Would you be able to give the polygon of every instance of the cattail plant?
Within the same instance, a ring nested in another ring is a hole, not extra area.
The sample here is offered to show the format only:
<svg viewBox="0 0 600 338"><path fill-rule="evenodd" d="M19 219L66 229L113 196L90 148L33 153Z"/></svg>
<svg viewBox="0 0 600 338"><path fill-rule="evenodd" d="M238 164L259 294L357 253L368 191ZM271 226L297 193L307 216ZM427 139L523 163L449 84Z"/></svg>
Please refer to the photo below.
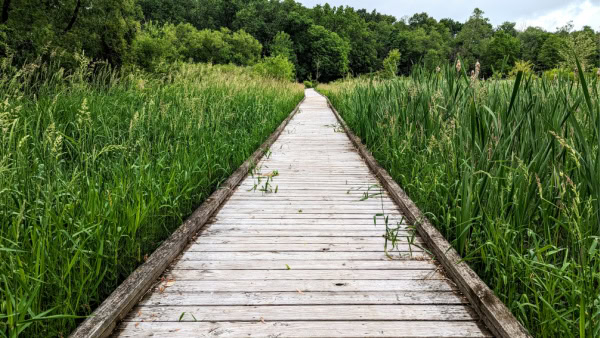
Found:
<svg viewBox="0 0 600 338"><path fill-rule="evenodd" d="M416 203L428 211L434 224L483 279L502 299L534 337L598 337L600 332L598 286L600 282L600 187L598 142L600 113L600 80L589 83L576 72L577 86L571 77L558 76L550 87L544 77L530 77L524 82L518 72L515 80L481 82L475 87L444 72L434 77L417 68L412 76L390 83L375 83L360 79L336 92L328 92L333 103L351 128ZM384 128L392 119L408 123L396 123L393 133ZM481 67L476 65L470 75L475 78ZM437 107L444 107L444 114L436 113Z"/></svg>
<svg viewBox="0 0 600 338"><path fill-rule="evenodd" d="M457 60L456 65L456 69L457 73L460 73L462 67L461 64L460 60Z"/></svg>
<svg viewBox="0 0 600 338"><path fill-rule="evenodd" d="M475 67L475 78L479 78L480 70L481 66L479 61L477 61Z"/></svg>
<svg viewBox="0 0 600 338"><path fill-rule="evenodd" d="M441 70L440 66L437 66L436 68L436 72L439 73Z"/></svg>
<svg viewBox="0 0 600 338"><path fill-rule="evenodd" d="M596 73L598 78L600 78L600 68L598 68L597 73Z"/></svg>

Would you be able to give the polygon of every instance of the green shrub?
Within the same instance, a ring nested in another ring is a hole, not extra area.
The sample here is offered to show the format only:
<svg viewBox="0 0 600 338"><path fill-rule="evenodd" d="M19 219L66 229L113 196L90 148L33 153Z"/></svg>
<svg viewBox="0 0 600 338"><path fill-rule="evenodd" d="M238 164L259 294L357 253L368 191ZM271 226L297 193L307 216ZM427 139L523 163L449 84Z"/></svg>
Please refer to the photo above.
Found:
<svg viewBox="0 0 600 338"><path fill-rule="evenodd" d="M318 83L316 82L318 81L306 80L303 83L306 89L307 88L317 88Z"/></svg>
<svg viewBox="0 0 600 338"><path fill-rule="evenodd" d="M564 68L553 68L553 69L543 72L543 78L549 81L558 80L562 81L563 80L567 80L574 81L575 79L575 75L573 71L570 71Z"/></svg>
<svg viewBox="0 0 600 338"><path fill-rule="evenodd" d="M517 60L508 75L509 75L510 78L515 78L519 72L522 72L523 74L528 76L534 74L533 67L534 67L532 62L528 61L521 60Z"/></svg>
<svg viewBox="0 0 600 338"><path fill-rule="evenodd" d="M388 56L384 59L383 64L383 76L386 78L392 78L396 76L398 72L398 66L400 62L401 55L398 49L394 49L389 52Z"/></svg>
<svg viewBox="0 0 600 338"><path fill-rule="evenodd" d="M190 24L182 23L176 26L169 24L158 26L152 23L147 23L133 41L132 52L129 61L148 71L158 71L161 64L168 63L181 59L198 63L211 63L220 64L233 63L239 65L254 65L260 58L262 46L255 38L242 30L233 32L225 28L217 31L207 29L199 31Z"/></svg>
<svg viewBox="0 0 600 338"><path fill-rule="evenodd" d="M232 33L227 29L222 28L221 31L224 35L225 40L231 47L230 62L240 65L252 65L257 62L260 58L262 50L262 46L259 41L249 34L242 30Z"/></svg>
<svg viewBox="0 0 600 338"><path fill-rule="evenodd" d="M175 61L179 59L180 55L176 44L177 38L175 26L168 24L160 27L152 23L147 23L138 34L132 44L131 59L133 63L148 71L159 71L161 65Z"/></svg>
<svg viewBox="0 0 600 338"><path fill-rule="evenodd" d="M290 35L284 32L280 31L275 36L269 46L269 51L271 56L282 55L289 59L292 62L296 60L296 56L294 52L293 46L293 42L291 39Z"/></svg>
<svg viewBox="0 0 600 338"><path fill-rule="evenodd" d="M279 55L265 58L255 65L253 68L257 73L263 76L270 77L280 80L294 81L295 77L295 71L294 64L287 59L284 55Z"/></svg>

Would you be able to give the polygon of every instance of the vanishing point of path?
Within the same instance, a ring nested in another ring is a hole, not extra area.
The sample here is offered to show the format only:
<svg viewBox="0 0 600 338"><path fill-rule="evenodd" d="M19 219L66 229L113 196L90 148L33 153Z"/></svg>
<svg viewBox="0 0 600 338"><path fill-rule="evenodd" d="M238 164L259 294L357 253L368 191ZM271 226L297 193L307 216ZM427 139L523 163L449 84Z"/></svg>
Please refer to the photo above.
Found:
<svg viewBox="0 0 600 338"><path fill-rule="evenodd" d="M203 231L165 273L161 281L130 313L115 331L116 336L132 336L315 337L486 337L491 335L453 283L446 277L443 270L423 248L419 236L409 239L413 235L394 202L376 186L378 182L343 131L324 98L313 90L307 90L305 102L252 174L246 178ZM400 224L398 248L391 254L397 259L389 259L384 252L385 223L382 216L373 218L383 210L392 228ZM366 192L370 197L363 201Z"/></svg>

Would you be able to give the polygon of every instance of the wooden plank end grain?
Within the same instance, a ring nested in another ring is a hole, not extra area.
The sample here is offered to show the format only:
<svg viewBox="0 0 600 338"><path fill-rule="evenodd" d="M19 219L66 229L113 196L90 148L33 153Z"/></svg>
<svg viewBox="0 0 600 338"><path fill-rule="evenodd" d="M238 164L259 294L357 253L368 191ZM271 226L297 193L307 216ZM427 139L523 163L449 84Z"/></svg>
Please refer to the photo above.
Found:
<svg viewBox="0 0 600 338"><path fill-rule="evenodd" d="M107 337L115 327L118 321L122 320L133 307L152 286L167 267L184 249L188 243L204 226L210 218L228 198L236 186L246 177L248 173L277 139L283 131L288 123L298 111L305 97L269 137L225 182L166 240L155 250L145 263L140 266L106 298L95 311L71 333L70 337L74 338L93 337Z"/></svg>
<svg viewBox="0 0 600 338"><path fill-rule="evenodd" d="M436 258L441 264L450 277L457 285L459 289L466 297L488 328L495 336L504 338L531 337L527 331L498 297L494 293L462 259L458 253L434 226L430 222L406 193L393 179L385 169L381 167L359 138L353 133L327 97L327 102L340 124L371 170L379 179L393 200L398 203L405 217L416 226L417 230Z"/></svg>

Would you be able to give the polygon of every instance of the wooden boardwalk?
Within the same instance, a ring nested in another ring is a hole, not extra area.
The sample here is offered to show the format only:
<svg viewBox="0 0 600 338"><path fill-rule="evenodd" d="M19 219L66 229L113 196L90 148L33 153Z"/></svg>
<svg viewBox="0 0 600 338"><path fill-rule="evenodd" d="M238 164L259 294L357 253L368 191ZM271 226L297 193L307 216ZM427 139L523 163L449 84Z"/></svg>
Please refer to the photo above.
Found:
<svg viewBox="0 0 600 338"><path fill-rule="evenodd" d="M134 336L319 337L491 337L466 299L426 250L421 240L404 221L399 208L382 188L339 125L325 98L307 89L305 102L252 174L244 180L196 239L170 267L159 282L116 328L114 335L126 337ZM389 226L397 229L399 239L390 259L384 252L385 223L381 213L388 217Z"/></svg>

